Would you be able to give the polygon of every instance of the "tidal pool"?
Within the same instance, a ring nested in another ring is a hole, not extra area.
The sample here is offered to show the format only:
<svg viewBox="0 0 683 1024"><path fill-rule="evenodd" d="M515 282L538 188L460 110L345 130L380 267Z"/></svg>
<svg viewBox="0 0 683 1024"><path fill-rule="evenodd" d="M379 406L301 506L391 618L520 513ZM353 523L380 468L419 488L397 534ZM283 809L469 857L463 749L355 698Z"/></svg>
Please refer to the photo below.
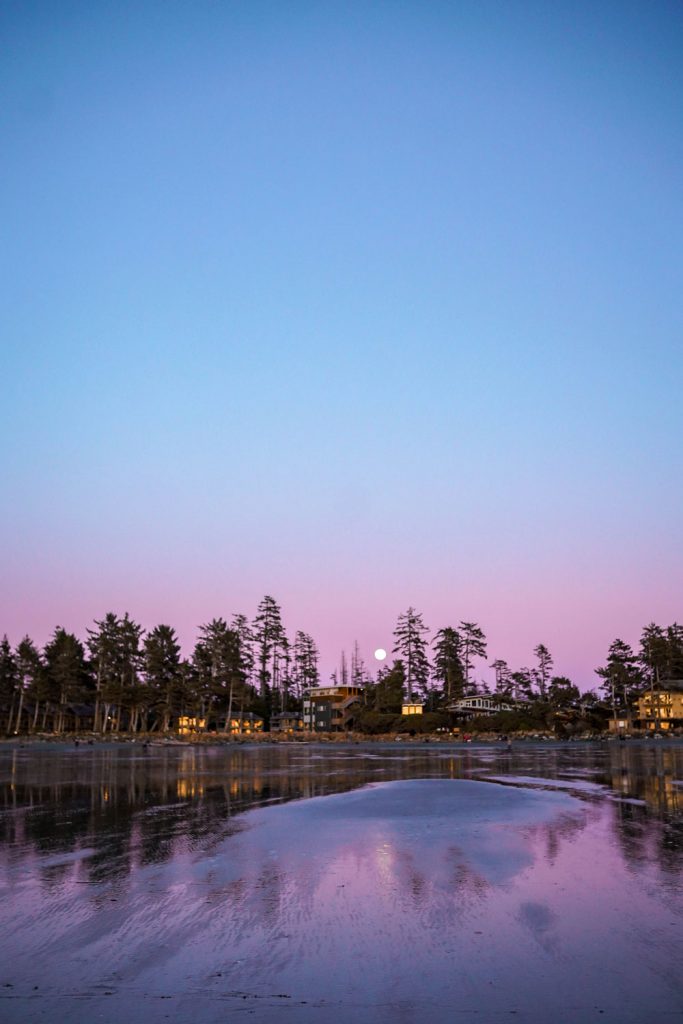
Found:
<svg viewBox="0 0 683 1024"><path fill-rule="evenodd" d="M450 1022L463 1020L547 1022L616 1021L642 1023L683 1019L683 744L664 743L517 744L511 753L496 745L299 745L216 747L9 745L0 748L0 1018L3 1022L226 1021Z"/></svg>

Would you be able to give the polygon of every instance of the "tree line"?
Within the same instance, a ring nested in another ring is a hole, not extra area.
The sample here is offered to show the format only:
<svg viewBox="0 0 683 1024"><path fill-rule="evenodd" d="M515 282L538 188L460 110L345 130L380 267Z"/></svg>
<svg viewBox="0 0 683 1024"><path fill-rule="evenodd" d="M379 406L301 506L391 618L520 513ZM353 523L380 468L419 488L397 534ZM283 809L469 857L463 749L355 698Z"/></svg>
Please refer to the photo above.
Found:
<svg viewBox="0 0 683 1024"><path fill-rule="evenodd" d="M288 637L277 600L266 594L252 619L236 613L230 621L218 617L200 626L191 657L183 657L175 629L163 623L147 632L126 613L122 617L110 612L88 629L85 642L59 626L42 650L26 635L13 650L6 636L0 643L0 729L9 734L68 731L81 713L98 733L166 731L175 726L180 716L192 717L207 728L229 732L232 718L255 713L268 724L276 713L300 709L304 691L320 685L319 654L314 638L302 630ZM616 711L625 710L646 687L683 679L683 627L675 623L667 628L651 623L643 629L637 651L619 638L610 645L605 664L595 670L600 680L599 691L582 692L568 677L554 673L554 659L542 642L534 648L534 663L513 670L503 658L492 660L493 684L477 679L476 669L488 656L488 640L478 623L464 620L431 633L421 614L412 607L399 616L394 633L393 664L381 667L373 680L355 643L350 659L342 652L339 668L332 673L330 683L362 687L364 707L379 713L400 712L402 701L425 703L426 711L441 712L463 697L487 693L501 700L559 708L586 707L602 702Z"/></svg>
<svg viewBox="0 0 683 1024"><path fill-rule="evenodd" d="M96 733L167 731L179 716L190 716L207 727L229 731L231 718L252 712L268 721L272 715L299 704L304 690L319 685L319 653L313 637L301 630L289 639L283 626L280 607L269 594L262 600L252 621L242 614L235 614L230 622L218 617L201 626L191 657L183 657L175 629L164 623L147 632L126 613L122 617L110 612L88 629L85 643L59 626L41 652L28 635L12 650L6 635L0 643L0 717L7 733L50 731L63 733L79 713L87 711Z"/></svg>
<svg viewBox="0 0 683 1024"><path fill-rule="evenodd" d="M489 662L494 675L491 683L476 678L476 664L487 661L488 641L479 624L467 621L437 630L432 638L421 614L411 607L400 616L394 633L396 661L379 672L376 679L365 686L363 698L364 707L355 724L362 731L383 733L408 729L426 733L450 723L444 712L462 698L485 694L501 705L500 713L472 723L492 731L538 730L570 733L605 729L607 717L625 715L640 694L653 687L670 688L676 682L683 687L683 627L676 623L665 628L652 622L642 630L638 650L617 638L609 647L605 664L594 669L600 681L597 688L583 691L565 675L555 674L553 655L542 642L534 647L532 664L513 669L502 657ZM401 702L415 699L423 703L425 715L401 720ZM513 711L501 710L512 705Z"/></svg>
<svg viewBox="0 0 683 1024"><path fill-rule="evenodd" d="M408 700L432 698L434 706L477 694L497 696L502 701L541 701L560 707L582 702L586 703L603 701L621 710L630 706L636 697L652 686L666 686L675 680L683 683L683 626L676 623L666 627L651 623L642 629L639 647L636 651L620 638L609 646L605 665L594 669L600 680L597 689L582 692L567 676L555 674L553 657L546 644L540 643L533 650L534 664L512 669L506 660L497 657L490 665L494 672L493 684L476 680L474 675L475 659L485 660L488 653L488 640L477 622L462 621L455 627L443 627L436 631L430 646L428 639L430 632L421 614L412 607L399 616L394 635L395 639L394 652L400 660L398 673ZM380 673L378 683L397 671L395 666Z"/></svg>

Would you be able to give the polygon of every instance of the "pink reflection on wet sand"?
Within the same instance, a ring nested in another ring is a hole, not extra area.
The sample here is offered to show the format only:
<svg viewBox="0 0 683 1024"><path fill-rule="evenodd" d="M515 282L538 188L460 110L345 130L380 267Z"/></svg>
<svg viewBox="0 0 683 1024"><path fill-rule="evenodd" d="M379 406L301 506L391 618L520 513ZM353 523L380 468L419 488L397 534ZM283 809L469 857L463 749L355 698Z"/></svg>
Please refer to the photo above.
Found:
<svg viewBox="0 0 683 1024"><path fill-rule="evenodd" d="M2 1004L4 1021L63 1020L217 1021L247 1007L255 1020L452 1021L454 1013L485 1013L487 1019L586 1021L602 1010L624 1021L641 1020L645 1005L651 1021L683 1004L678 963L683 952L680 889L664 891L625 860L614 843L611 803L585 803L564 792L540 792L483 782L443 779L390 782L350 792L253 811L237 819L238 829L207 852L187 845L162 864L127 863L127 873L99 884L89 881L93 850L42 859L42 877L35 862L24 858L7 872L0 912L3 935L12 935L12 958ZM60 871L50 886L49 869Z"/></svg>

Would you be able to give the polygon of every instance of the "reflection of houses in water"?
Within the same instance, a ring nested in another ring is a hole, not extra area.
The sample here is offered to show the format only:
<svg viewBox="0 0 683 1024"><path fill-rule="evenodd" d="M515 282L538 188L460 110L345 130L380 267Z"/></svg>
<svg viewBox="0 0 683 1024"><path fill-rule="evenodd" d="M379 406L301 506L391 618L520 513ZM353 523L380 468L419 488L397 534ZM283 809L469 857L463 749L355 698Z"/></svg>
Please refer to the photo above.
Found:
<svg viewBox="0 0 683 1024"><path fill-rule="evenodd" d="M683 767L680 762L680 751L675 749L662 749L654 744L644 747L621 744L612 748L610 760L610 788L624 799L643 800L647 807L667 817L683 813L683 787L680 782Z"/></svg>
<svg viewBox="0 0 683 1024"><path fill-rule="evenodd" d="M140 743L33 752L16 747L3 756L4 780L0 784L0 807L8 811L0 820L3 831L0 855L8 859L29 849L50 853L94 849L93 857L66 862L63 871L80 872L83 880L100 881L123 874L138 863L163 862L184 842L199 847L216 841L235 829L234 816L255 806L349 790L371 781L433 776L445 778L481 778L481 770L557 778L587 778L604 783L621 799L614 802L615 826L624 856L630 863L649 862L680 870L683 851L683 788L675 783L683 778L683 744L652 742L539 746L514 743L512 753L503 753L491 748L451 747L434 753L418 748L384 755L381 745L366 751L333 746L321 756L320 747L295 744L196 746L182 744L144 748ZM549 857L565 832L548 831Z"/></svg>
<svg viewBox="0 0 683 1024"><path fill-rule="evenodd" d="M683 812L683 786L669 775L649 775L645 781L643 788L643 797L648 805L664 811L668 814Z"/></svg>
<svg viewBox="0 0 683 1024"><path fill-rule="evenodd" d="M320 732L341 732L351 727L355 710L359 703L363 687L350 685L336 685L333 686L313 688L304 694L303 707L303 726L305 730Z"/></svg>
<svg viewBox="0 0 683 1024"><path fill-rule="evenodd" d="M182 777L177 780L177 785L176 789L178 797L182 799L192 799L203 796L205 791L204 786L201 782L195 779Z"/></svg>

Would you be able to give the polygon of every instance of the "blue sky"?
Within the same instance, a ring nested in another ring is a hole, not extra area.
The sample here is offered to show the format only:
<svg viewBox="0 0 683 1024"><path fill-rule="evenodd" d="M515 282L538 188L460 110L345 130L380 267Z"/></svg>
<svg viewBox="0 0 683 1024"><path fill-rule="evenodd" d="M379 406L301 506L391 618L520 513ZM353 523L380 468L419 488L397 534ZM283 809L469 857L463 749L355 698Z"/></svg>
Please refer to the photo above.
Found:
<svg viewBox="0 0 683 1024"><path fill-rule="evenodd" d="M366 652L389 641L396 615L414 603L433 627L475 617L489 633L491 655L522 664L539 641L583 687L616 634L634 641L646 621L680 619L683 575L681 437L683 10L677 3L451 3L3 4L1 11L0 128L2 427L0 534L5 581L0 624L15 640L27 630L42 642L58 621L78 630L112 606L152 624L171 620L189 644L196 626L211 615L253 610L263 592L276 593L291 629L306 628L319 638L327 667L358 636Z"/></svg>

